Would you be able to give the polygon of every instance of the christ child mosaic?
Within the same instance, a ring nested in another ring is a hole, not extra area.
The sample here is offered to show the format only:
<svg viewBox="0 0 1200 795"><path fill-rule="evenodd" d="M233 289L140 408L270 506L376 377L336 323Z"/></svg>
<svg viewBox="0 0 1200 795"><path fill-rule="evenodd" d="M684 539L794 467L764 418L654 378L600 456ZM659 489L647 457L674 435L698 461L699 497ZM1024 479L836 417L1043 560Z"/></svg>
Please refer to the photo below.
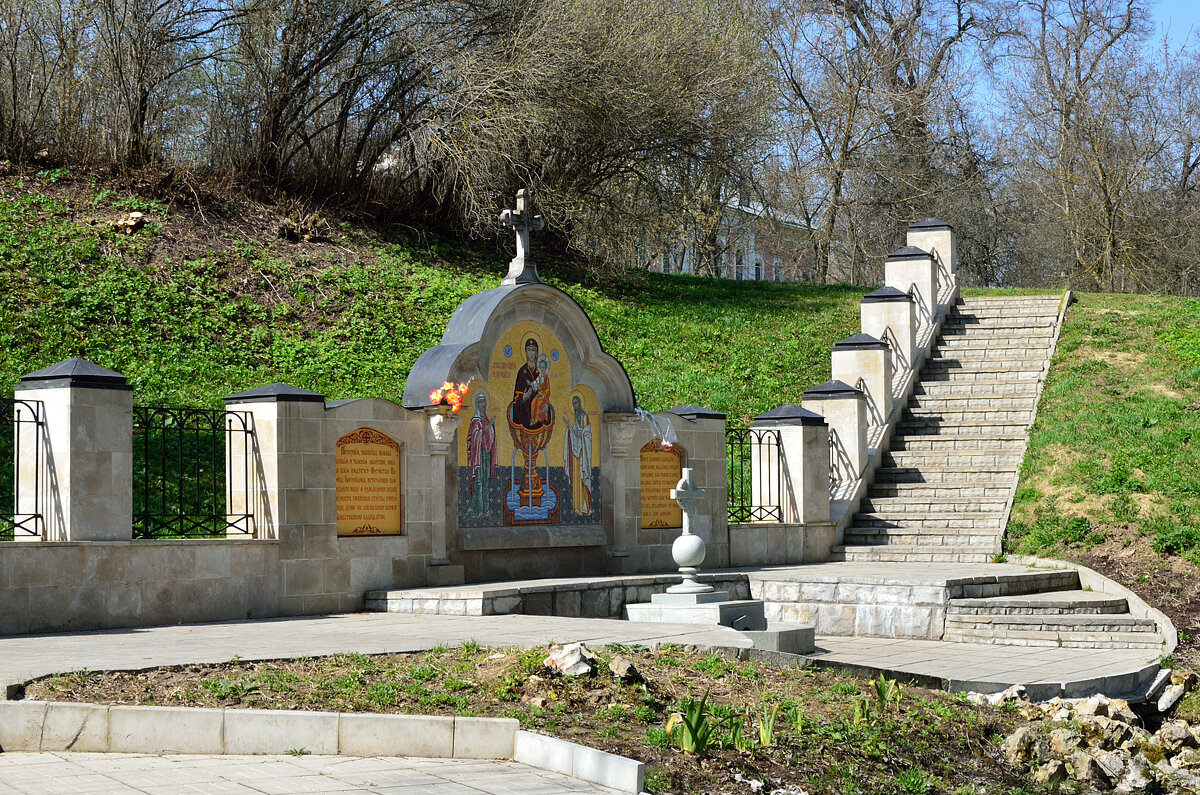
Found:
<svg viewBox="0 0 1200 795"><path fill-rule="evenodd" d="M542 324L526 320L512 325L493 346L487 380L470 381L468 420L459 437L459 524L465 526L598 523L600 516L597 422L599 414L596 396L588 386L574 383L571 361L560 339Z"/></svg>

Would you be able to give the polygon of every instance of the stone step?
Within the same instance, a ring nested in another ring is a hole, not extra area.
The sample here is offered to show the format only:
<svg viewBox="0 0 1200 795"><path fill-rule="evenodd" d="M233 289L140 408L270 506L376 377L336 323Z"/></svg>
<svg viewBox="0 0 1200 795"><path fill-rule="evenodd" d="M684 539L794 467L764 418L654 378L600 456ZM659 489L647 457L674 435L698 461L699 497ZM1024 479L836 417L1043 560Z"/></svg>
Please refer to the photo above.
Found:
<svg viewBox="0 0 1200 795"><path fill-rule="evenodd" d="M946 338L938 338L937 348L968 351L986 351L1007 352L1028 350L1038 354L1049 352L1051 348L1052 338L1039 339L1035 341L1018 336L991 336L987 338L956 334Z"/></svg>
<svg viewBox="0 0 1200 795"><path fill-rule="evenodd" d="M924 418L909 418L898 423L894 437L928 436L951 434L998 435L1014 435L1027 436L1029 422L997 422L989 421L963 422L951 424Z"/></svg>
<svg viewBox="0 0 1200 795"><path fill-rule="evenodd" d="M1043 373L1043 370L976 371L970 370L940 369L942 370L921 373L919 383L932 384L932 383L969 384L980 382L1000 381L1037 383Z"/></svg>
<svg viewBox="0 0 1200 795"><path fill-rule="evenodd" d="M1016 323L1010 326L984 327L973 324L955 324L943 323L940 333L942 337L949 337L953 336L964 337L1010 339L1017 338L1035 341L1054 338L1055 327L1051 325L1040 325L1027 328Z"/></svg>
<svg viewBox="0 0 1200 795"><path fill-rule="evenodd" d="M1007 508L1007 495L1002 498L984 498L980 497L963 499L937 498L923 498L908 496L897 496L893 497L869 495L860 502L860 512L870 514L879 514L894 513L914 515L966 513L1001 513Z"/></svg>
<svg viewBox="0 0 1200 795"><path fill-rule="evenodd" d="M914 395L936 397L956 397L979 390L981 393L1001 397L1023 397L1031 400L1036 398L1038 384L1036 380L1018 381L1000 381L996 379L979 379L964 387L962 383L944 381L918 382L914 388Z"/></svg>
<svg viewBox="0 0 1200 795"><path fill-rule="evenodd" d="M1008 467L1015 468L1019 466L1023 457L1021 451L1009 452L978 450L973 450L950 452L936 452L893 450L884 454L881 464L886 467L916 467L922 469L933 467L967 468L972 467L989 467L993 468Z"/></svg>
<svg viewBox="0 0 1200 795"><path fill-rule="evenodd" d="M1034 307L974 307L972 308L961 308L947 317L952 320L956 318L969 318L981 321L986 321L1016 318L1020 318L1053 323L1057 321L1057 313L1055 309Z"/></svg>
<svg viewBox="0 0 1200 795"><path fill-rule="evenodd" d="M1002 511L988 512L981 511L965 512L930 512L923 514L912 514L896 511L866 511L855 514L851 523L853 529L863 531L878 531L890 528L927 529L946 531L951 530L1000 530L1003 518Z"/></svg>
<svg viewBox="0 0 1200 795"><path fill-rule="evenodd" d="M934 373L945 371L968 370L987 373L1020 371L1039 372L1045 369L1047 361L1046 357L1029 357L1005 360L1001 359L991 359L976 361L966 361L953 357L933 358L926 361L922 368L921 374L922 378L926 372Z"/></svg>
<svg viewBox="0 0 1200 795"><path fill-rule="evenodd" d="M886 545L838 545L831 549L831 561L863 562L950 563L986 563L991 561L994 553L982 552L975 548L967 546L960 547L944 546L937 547Z"/></svg>
<svg viewBox="0 0 1200 795"><path fill-rule="evenodd" d="M948 600L947 615L1055 615L1128 614L1127 600L1123 597L1098 592L1079 590L1067 590L1016 596L1007 596L980 598L962 598Z"/></svg>
<svg viewBox="0 0 1200 795"><path fill-rule="evenodd" d="M955 533L917 532L901 528L892 528L885 532L873 532L852 528L846 531L844 537L844 545L867 546L894 545L908 547L966 547L993 555L1001 552L1002 540L999 531L988 533Z"/></svg>
<svg viewBox="0 0 1200 795"><path fill-rule="evenodd" d="M923 408L945 408L959 410L969 408L1003 408L1032 409L1035 403L1033 396L1009 395L970 390L958 390L942 395L915 394L910 398L909 406Z"/></svg>
<svg viewBox="0 0 1200 795"><path fill-rule="evenodd" d="M923 434L897 437L893 439L890 448L893 451L942 453L952 451L969 451L973 450L1015 452L1023 452L1026 442L1025 435L1016 433L989 435L945 433L945 434Z"/></svg>
<svg viewBox="0 0 1200 795"><path fill-rule="evenodd" d="M1049 357L1041 353L1025 348L1016 348L1005 351L938 347L922 367L947 363L946 367L939 367L934 369L970 369L976 366L1004 364L1012 369L1027 369L1035 362L1044 364ZM949 367L950 362L957 363L957 367Z"/></svg>
<svg viewBox="0 0 1200 795"><path fill-rule="evenodd" d="M964 485L997 486L1005 484L1015 488L1017 471L1016 467L1000 467L986 468L968 467L944 468L924 470L914 467L895 467L881 466L876 470L874 483L889 484L912 483L927 485Z"/></svg>
<svg viewBox="0 0 1200 795"><path fill-rule="evenodd" d="M952 484L913 482L876 482L869 488L868 495L870 499L893 497L907 497L915 499L944 499L953 500L976 499L1000 499L1007 501L1011 491L1011 476L1002 483L978 483L974 481L962 484Z"/></svg>
<svg viewBox="0 0 1200 795"><path fill-rule="evenodd" d="M948 614L943 641L1043 647L1088 648L1134 648L1159 649L1163 643L1153 621L1125 615L1005 615L989 616Z"/></svg>
<svg viewBox="0 0 1200 795"><path fill-rule="evenodd" d="M960 410L945 408L926 408L918 407L906 408L902 416L902 421L915 420L922 420L941 423L942 425L981 422L997 422L1005 424L1030 424L1033 419L1033 409L999 408L968 408Z"/></svg>

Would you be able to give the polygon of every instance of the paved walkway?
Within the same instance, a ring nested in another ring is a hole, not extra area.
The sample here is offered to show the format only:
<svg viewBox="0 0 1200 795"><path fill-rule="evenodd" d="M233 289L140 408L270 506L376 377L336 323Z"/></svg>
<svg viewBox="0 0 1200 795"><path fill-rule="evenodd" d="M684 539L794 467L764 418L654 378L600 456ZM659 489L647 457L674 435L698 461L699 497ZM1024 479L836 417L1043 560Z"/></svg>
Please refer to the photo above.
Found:
<svg viewBox="0 0 1200 795"><path fill-rule="evenodd" d="M286 795L297 793L392 793L408 795L574 795L581 793L612 795L613 790L513 762L401 758L363 758L336 756L161 756L117 754L55 753L4 753L0 755L0 795L61 795L68 793L140 793L170 795L185 793L232 793Z"/></svg>
<svg viewBox="0 0 1200 795"><path fill-rule="evenodd" d="M256 660L328 655L341 652L376 653L415 651L470 640L494 647L543 645L547 643L583 641L596 647L615 642L653 646L668 642L684 645L750 647L748 638L725 627L642 623L614 620L512 615L478 617L369 613L28 636L0 637L0 685L22 682L55 673L76 670L137 670L168 665L225 662L235 657ZM1006 646L879 638L818 636L814 661L864 670L912 675L950 689L1002 689L1013 683L1053 685L1080 680L1112 677L1105 691L1121 695L1134 687L1118 680L1144 668L1157 656L1145 650L1104 650Z"/></svg>

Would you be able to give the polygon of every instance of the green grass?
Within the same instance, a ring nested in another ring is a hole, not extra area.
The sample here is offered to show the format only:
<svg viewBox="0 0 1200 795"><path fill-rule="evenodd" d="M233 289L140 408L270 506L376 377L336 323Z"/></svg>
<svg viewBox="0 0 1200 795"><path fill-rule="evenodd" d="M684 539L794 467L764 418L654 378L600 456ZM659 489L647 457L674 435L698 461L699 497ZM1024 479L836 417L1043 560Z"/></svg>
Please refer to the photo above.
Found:
<svg viewBox="0 0 1200 795"><path fill-rule="evenodd" d="M1200 385L1200 300L1168 297L1084 294L1068 311L1025 456L1007 539L1009 551L1039 553L1074 544L1093 544L1104 540L1107 526L1134 526L1159 552L1180 555L1200 564Z"/></svg>
<svg viewBox="0 0 1200 795"><path fill-rule="evenodd" d="M453 311L467 296L498 285L505 258L452 240L416 245L384 243L358 232L306 260L290 244L226 238L206 240L208 248L165 256L161 243L176 223L159 203L117 199L97 192L79 208L16 180L0 184L0 393L9 389L21 375L76 355L128 375L138 404L220 406L220 397L278 380L338 398L373 396L399 401L409 369L424 350L437 344ZM545 280L568 293L587 310L606 349L626 366L641 405L654 411L689 402L729 413L733 422L801 398L803 390L828 379L830 344L857 331L860 288L786 285L635 273L593 279L566 266L544 268ZM93 211L93 202L110 207L144 207L155 212L154 221L132 236L120 236L102 223L86 223L81 213Z"/></svg>

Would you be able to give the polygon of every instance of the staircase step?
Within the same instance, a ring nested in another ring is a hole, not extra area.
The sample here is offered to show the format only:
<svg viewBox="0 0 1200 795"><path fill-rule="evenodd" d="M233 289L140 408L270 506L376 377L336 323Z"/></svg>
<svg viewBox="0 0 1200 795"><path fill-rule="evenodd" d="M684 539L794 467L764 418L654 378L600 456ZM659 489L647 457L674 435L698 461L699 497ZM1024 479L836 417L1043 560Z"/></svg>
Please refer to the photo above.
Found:
<svg viewBox="0 0 1200 795"><path fill-rule="evenodd" d="M893 513L915 515L969 513L1001 513L1007 508L1007 495L1002 498L984 498L980 497L964 499L924 499L907 496L886 497L869 495L860 502L860 512L868 514L884 514Z"/></svg>
<svg viewBox="0 0 1200 795"><path fill-rule="evenodd" d="M999 434L995 436L946 433L948 434L917 434L894 437L890 446L891 451L944 453L950 451L997 451L1021 453L1024 449L1026 441L1023 435L1011 434Z"/></svg>
<svg viewBox="0 0 1200 795"><path fill-rule="evenodd" d="M1014 469L1020 465L1023 457L1021 451L1009 452L1003 451L971 450L944 452L895 450L885 453L881 462L884 467L917 467L923 469L931 467L996 467L1010 467Z"/></svg>
<svg viewBox="0 0 1200 795"><path fill-rule="evenodd" d="M1039 357L1026 357L1014 359L991 359L974 362L951 357L927 359L922 369L922 376L926 372L936 373L942 371L961 371L968 370L981 373L987 373L1021 371L1039 372L1045 369L1046 359Z"/></svg>
<svg viewBox="0 0 1200 795"><path fill-rule="evenodd" d="M884 532L868 532L852 528L846 531L844 538L844 545L863 546L876 546L933 547L938 548L947 546L970 548L976 551L993 555L1001 552L1002 542L999 530L989 533L950 533L916 532L904 529L894 528Z"/></svg>
<svg viewBox="0 0 1200 795"><path fill-rule="evenodd" d="M875 472L875 483L888 484L912 483L932 486L937 485L972 485L987 486L1007 484L1011 487L1015 487L1017 471L1014 467L979 468L975 467L948 467L935 470L923 471L915 467L880 466Z"/></svg>
<svg viewBox="0 0 1200 795"><path fill-rule="evenodd" d="M909 417L897 424L894 438L900 436L938 436L944 434L958 434L1021 436L1027 437L1028 429L1028 422L1004 422L986 421L947 423L926 418Z"/></svg>
<svg viewBox="0 0 1200 795"><path fill-rule="evenodd" d="M868 491L869 498L874 499L881 497L910 497L916 499L946 499L953 500L976 499L998 499L1007 500L1011 493L1011 477L1002 484L986 484L975 481L962 485L948 484L900 482L875 482Z"/></svg>
<svg viewBox="0 0 1200 795"><path fill-rule="evenodd" d="M1036 383L1043 374L1043 370L983 370L979 371L955 369L943 369L934 371L925 371L921 373L919 383L936 383L969 384L979 382L1004 381Z"/></svg>
<svg viewBox="0 0 1200 795"><path fill-rule="evenodd" d="M948 615L1056 615L1128 614L1127 600L1123 597L1098 592L1079 590L1070 590L1014 596L950 599L947 608Z"/></svg>
<svg viewBox="0 0 1200 795"><path fill-rule="evenodd" d="M957 411L952 408L925 408L914 406L905 410L901 417L901 423L910 420L922 420L943 425L958 425L962 423L1023 423L1027 425L1033 422L1033 408L965 408Z"/></svg>
<svg viewBox="0 0 1200 795"><path fill-rule="evenodd" d="M876 562L943 562L986 563L991 561L993 554L968 546L957 547L944 545L939 547L888 545L840 545L832 548L830 560L835 561Z"/></svg>
<svg viewBox="0 0 1200 795"><path fill-rule="evenodd" d="M1016 337L1037 342L1053 338L1055 327L1051 325L1039 325L1028 328L1015 323L1010 326L983 327L972 324L943 324L940 331L942 337L957 336L961 337L1009 339Z"/></svg>
<svg viewBox="0 0 1200 795"><path fill-rule="evenodd" d="M877 531L892 528L947 530L982 530L995 531L1000 529L1004 514L1000 511L990 512L983 511L912 514L895 511L863 511L855 514L850 529L862 531Z"/></svg>
<svg viewBox="0 0 1200 795"><path fill-rule="evenodd" d="M960 383L944 381L920 382L914 386L914 394L918 396L941 397L958 397L968 390L979 390L981 394L985 394L1000 397L1021 397L1027 400L1036 399L1038 385L1036 380L1018 381L1000 381L993 379L979 379L966 386Z"/></svg>
<svg viewBox="0 0 1200 795"><path fill-rule="evenodd" d="M959 410L969 408L996 408L1033 410L1035 402L1031 396L1015 395L1007 395L971 390L963 390L945 395L914 394L910 400L909 406L919 408L945 408Z"/></svg>
<svg viewBox="0 0 1200 795"><path fill-rule="evenodd" d="M1080 615L948 615L943 641L1048 647L1089 648L1135 648L1158 649L1162 644L1162 640L1153 621L1125 615L1098 614Z"/></svg>

